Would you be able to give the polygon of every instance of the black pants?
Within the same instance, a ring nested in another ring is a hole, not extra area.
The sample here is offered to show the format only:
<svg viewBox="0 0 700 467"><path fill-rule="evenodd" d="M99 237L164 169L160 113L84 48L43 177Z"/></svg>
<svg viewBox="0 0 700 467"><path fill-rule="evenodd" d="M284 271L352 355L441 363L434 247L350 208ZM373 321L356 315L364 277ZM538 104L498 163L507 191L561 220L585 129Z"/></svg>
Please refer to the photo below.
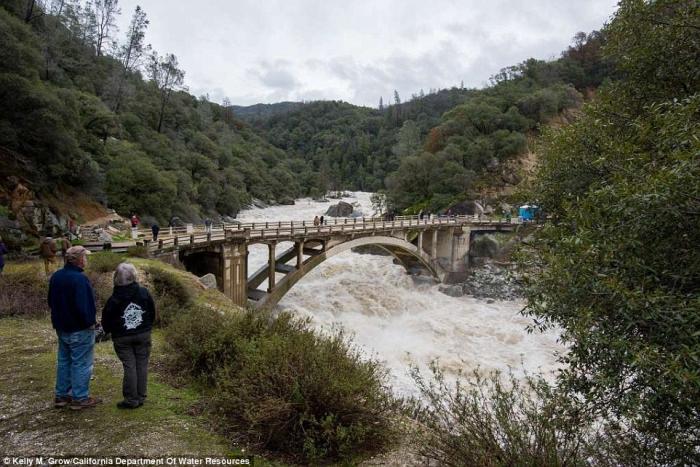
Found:
<svg viewBox="0 0 700 467"><path fill-rule="evenodd" d="M124 401L134 406L142 404L147 394L147 386L148 364L151 348L151 331L138 334L118 337L113 337L114 348L117 355L123 365L124 372L122 389L123 393Z"/></svg>

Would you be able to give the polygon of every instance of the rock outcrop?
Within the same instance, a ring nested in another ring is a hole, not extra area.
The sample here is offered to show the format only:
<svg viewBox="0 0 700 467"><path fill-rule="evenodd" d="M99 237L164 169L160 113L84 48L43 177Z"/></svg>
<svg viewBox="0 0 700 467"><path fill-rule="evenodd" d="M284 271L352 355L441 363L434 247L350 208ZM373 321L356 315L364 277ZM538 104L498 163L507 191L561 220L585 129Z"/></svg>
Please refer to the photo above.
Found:
<svg viewBox="0 0 700 467"><path fill-rule="evenodd" d="M326 212L325 215L333 217L349 217L353 213L354 209L352 205L341 200L338 204L330 206Z"/></svg>

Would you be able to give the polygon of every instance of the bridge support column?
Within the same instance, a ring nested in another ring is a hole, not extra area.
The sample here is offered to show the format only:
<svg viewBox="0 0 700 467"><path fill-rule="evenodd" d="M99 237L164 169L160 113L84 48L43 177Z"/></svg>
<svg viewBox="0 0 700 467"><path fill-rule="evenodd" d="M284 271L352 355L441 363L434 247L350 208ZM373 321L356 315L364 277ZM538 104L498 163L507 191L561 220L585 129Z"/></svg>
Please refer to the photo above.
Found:
<svg viewBox="0 0 700 467"><path fill-rule="evenodd" d="M438 234L438 230L436 229L432 231L431 253L431 259L437 263L438 258L437 254Z"/></svg>
<svg viewBox="0 0 700 467"><path fill-rule="evenodd" d="M301 268L303 264L303 257L304 241L300 241L296 243L296 250L297 254L296 259L296 266L297 270L301 269Z"/></svg>
<svg viewBox="0 0 700 467"><path fill-rule="evenodd" d="M223 280L223 288L224 294L230 298L236 305L243 306L247 306L247 245L244 241L243 242L227 243L221 245L221 276Z"/></svg>
<svg viewBox="0 0 700 467"><path fill-rule="evenodd" d="M268 263L268 293L272 292L275 286L275 278L276 270L275 272L276 262L276 252L275 254L276 246L276 242L272 242L268 244L269 256Z"/></svg>
<svg viewBox="0 0 700 467"><path fill-rule="evenodd" d="M425 233L421 230L418 234L418 248L419 252L423 253L423 233Z"/></svg>

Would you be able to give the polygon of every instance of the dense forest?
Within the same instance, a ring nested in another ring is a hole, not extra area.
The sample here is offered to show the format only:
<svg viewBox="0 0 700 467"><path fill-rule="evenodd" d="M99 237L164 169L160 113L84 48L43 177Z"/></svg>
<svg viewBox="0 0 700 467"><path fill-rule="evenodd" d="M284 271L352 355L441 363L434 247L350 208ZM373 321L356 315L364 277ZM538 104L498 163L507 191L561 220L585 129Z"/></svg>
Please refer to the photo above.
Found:
<svg viewBox="0 0 700 467"><path fill-rule="evenodd" d="M116 0L103 0L82 4L76 1L58 0L43 5L33 1L17 0L3 3L0 14L0 143L3 158L21 160L22 174L37 192L51 192L63 183L83 190L124 214L134 211L152 215L162 220L174 215L189 219L216 212L233 215L254 197L269 201L291 199L303 193L294 174L306 171L305 161L291 158L259 137L250 128L234 118L230 109L188 94L183 86L184 73L173 54L161 55L150 49L145 40L148 20L142 9L136 8L128 31L118 38L114 31L115 16L120 13Z"/></svg>
<svg viewBox="0 0 700 467"><path fill-rule="evenodd" d="M428 208L432 210L443 208L453 199L464 198L479 178L514 156L523 153L527 146L526 137L565 109L579 107L584 95L601 84L612 72L612 64L601 56L601 49L605 41L603 33L577 34L572 45L556 60L547 62L533 59L503 70L492 78L492 85L482 90L452 88L414 95L405 103L395 91L394 102L386 106L381 101L378 109L358 107L342 102L311 102L296 109L282 108L268 117L252 118L253 123L272 144L284 150L292 157L303 158L320 176L322 186L333 189L388 190L390 205L396 210Z"/></svg>
<svg viewBox="0 0 700 467"><path fill-rule="evenodd" d="M162 220L175 216L196 220L204 216L233 215L255 198L268 202L288 202L301 195L322 196L328 189L387 190L390 207L396 210L442 209L455 199L466 198L481 179L500 168L503 162L527 150L526 137L564 109L579 106L584 95L610 75L610 65L600 55L605 36L598 32L577 35L572 46L555 61L528 60L494 75L491 86L481 90L456 88L417 93L404 103L396 92L392 103L373 109L332 101L235 107L224 101L223 106L189 94L183 84L185 71L180 69L175 55L153 52L145 39L149 22L144 10L136 7L128 30L117 35L114 19L121 13L117 0L102 0L84 3L78 0L8 0L0 10L0 108L0 149L8 167L21 167L21 175L37 193L50 193L64 185L79 189L123 214L135 211Z"/></svg>

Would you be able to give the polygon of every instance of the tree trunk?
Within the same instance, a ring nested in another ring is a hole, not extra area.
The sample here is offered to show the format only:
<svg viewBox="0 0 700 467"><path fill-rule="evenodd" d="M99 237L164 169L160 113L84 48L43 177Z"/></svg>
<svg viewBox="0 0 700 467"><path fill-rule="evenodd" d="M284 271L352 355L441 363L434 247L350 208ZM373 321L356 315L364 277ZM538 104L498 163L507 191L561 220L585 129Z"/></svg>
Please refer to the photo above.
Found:
<svg viewBox="0 0 700 467"><path fill-rule="evenodd" d="M26 8L25 19L25 23L29 23L32 18L33 14L34 4L35 6L35 0L28 0L27 9Z"/></svg>

